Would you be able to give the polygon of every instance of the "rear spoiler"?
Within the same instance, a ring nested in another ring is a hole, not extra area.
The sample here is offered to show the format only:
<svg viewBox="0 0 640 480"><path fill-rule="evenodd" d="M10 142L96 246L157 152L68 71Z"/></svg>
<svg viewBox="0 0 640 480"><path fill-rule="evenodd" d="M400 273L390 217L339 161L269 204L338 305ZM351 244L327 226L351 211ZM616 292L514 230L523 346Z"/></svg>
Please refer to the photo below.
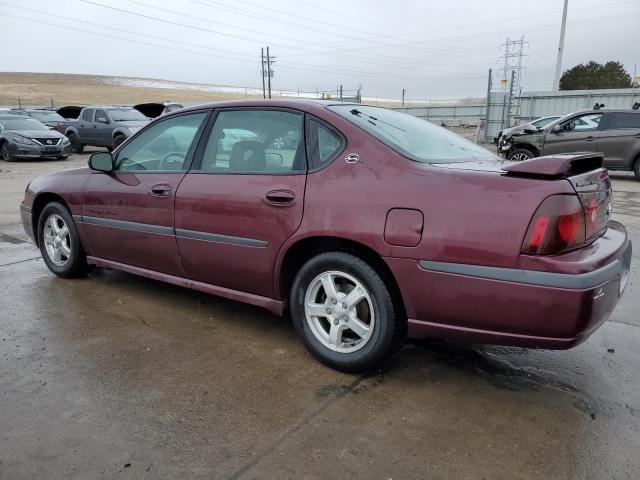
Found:
<svg viewBox="0 0 640 480"><path fill-rule="evenodd" d="M508 175L515 176L532 176L552 178L564 178L602 168L603 164L603 154L590 152L577 152L579 153L553 155L534 158L520 162L514 163L502 168Z"/></svg>

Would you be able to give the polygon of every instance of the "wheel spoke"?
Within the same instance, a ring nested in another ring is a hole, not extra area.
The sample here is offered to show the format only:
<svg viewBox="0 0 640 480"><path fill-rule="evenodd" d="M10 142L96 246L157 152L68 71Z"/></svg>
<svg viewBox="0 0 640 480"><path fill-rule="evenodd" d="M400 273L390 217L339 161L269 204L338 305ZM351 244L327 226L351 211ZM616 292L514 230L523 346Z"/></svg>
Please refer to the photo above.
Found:
<svg viewBox="0 0 640 480"><path fill-rule="evenodd" d="M357 286L346 296L341 301L347 304L347 308L353 308L361 301L365 298L365 294L364 290Z"/></svg>
<svg viewBox="0 0 640 480"><path fill-rule="evenodd" d="M339 348L342 344L342 337L343 333L346 328L346 325L342 324L335 325L337 324L332 323L329 334L329 343Z"/></svg>
<svg viewBox="0 0 640 480"><path fill-rule="evenodd" d="M363 339L369 332L369 326L364 323L354 316L349 316L347 324L345 325L357 335Z"/></svg>
<svg viewBox="0 0 640 480"><path fill-rule="evenodd" d="M64 240L67 235L68 237L69 232L68 228L66 225L62 225L64 226L59 230L58 235Z"/></svg>
<svg viewBox="0 0 640 480"><path fill-rule="evenodd" d="M55 217L51 217L50 222L51 229L53 233L57 234L60 232L60 228Z"/></svg>
<svg viewBox="0 0 640 480"><path fill-rule="evenodd" d="M62 260L61 256L61 252L60 248L54 248L54 254L53 261L57 263L60 263Z"/></svg>
<svg viewBox="0 0 640 480"><path fill-rule="evenodd" d="M53 235L51 234L45 234L44 236L44 240L46 245L52 245L54 241L53 239Z"/></svg>
<svg viewBox="0 0 640 480"><path fill-rule="evenodd" d="M60 246L60 250L63 255L67 258L69 258L71 252L69 247L63 242Z"/></svg>
<svg viewBox="0 0 640 480"><path fill-rule="evenodd" d="M338 293L332 275L327 273L321 277L321 281L327 298L338 298Z"/></svg>
<svg viewBox="0 0 640 480"><path fill-rule="evenodd" d="M313 303L308 303L306 306L306 311L308 315L320 317L327 317L327 313L326 311L327 307L325 304Z"/></svg>

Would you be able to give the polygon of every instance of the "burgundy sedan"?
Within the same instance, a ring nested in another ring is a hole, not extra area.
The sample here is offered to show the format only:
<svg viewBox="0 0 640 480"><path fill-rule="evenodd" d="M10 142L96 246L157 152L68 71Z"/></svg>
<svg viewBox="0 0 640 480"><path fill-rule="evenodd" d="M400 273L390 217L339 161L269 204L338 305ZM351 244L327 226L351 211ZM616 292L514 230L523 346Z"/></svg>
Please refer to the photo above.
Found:
<svg viewBox="0 0 640 480"><path fill-rule="evenodd" d="M325 364L348 372L373 367L394 352L405 338L443 337L478 343L491 343L541 348L568 348L586 339L611 313L627 283L632 248L624 226L611 220L611 185L599 154L562 155L509 163L457 135L419 119L385 109L359 105L284 100L227 102L185 109L159 117L112 152L92 154L88 167L46 175L29 184L21 208L25 230L35 240L50 271L64 278L86 274L92 265L120 270L264 307L277 314L288 313L308 348Z"/></svg>

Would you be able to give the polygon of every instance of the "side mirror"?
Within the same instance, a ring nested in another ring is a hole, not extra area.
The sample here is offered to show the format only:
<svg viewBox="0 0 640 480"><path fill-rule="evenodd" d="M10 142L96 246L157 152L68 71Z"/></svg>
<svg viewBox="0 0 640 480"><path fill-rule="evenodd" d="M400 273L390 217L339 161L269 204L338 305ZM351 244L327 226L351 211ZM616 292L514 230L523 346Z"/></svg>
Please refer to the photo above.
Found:
<svg viewBox="0 0 640 480"><path fill-rule="evenodd" d="M560 125L556 125L552 128L552 132L557 134L558 133L562 131L562 127Z"/></svg>
<svg viewBox="0 0 640 480"><path fill-rule="evenodd" d="M113 169L113 158L110 152L98 152L92 154L89 158L89 167L94 170L104 172L111 172Z"/></svg>

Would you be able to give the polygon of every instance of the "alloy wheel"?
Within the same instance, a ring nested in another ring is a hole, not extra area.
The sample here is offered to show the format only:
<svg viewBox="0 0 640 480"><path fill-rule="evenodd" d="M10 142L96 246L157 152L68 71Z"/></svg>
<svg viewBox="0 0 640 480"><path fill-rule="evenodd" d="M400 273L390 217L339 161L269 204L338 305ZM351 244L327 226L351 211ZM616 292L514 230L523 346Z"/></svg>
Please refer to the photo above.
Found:
<svg viewBox="0 0 640 480"><path fill-rule="evenodd" d="M317 340L326 347L339 353L350 353L359 350L365 346L371 338L375 325L375 315L371 295L363 284L353 276L340 271L327 271L319 275L312 280L307 288L304 301L305 315L307 323Z"/></svg>
<svg viewBox="0 0 640 480"><path fill-rule="evenodd" d="M71 254L71 241L68 227L62 217L56 214L51 214L45 221L44 225L43 238L47 254L52 262L59 267L65 266L69 261Z"/></svg>
<svg viewBox="0 0 640 480"><path fill-rule="evenodd" d="M511 156L511 160L520 161L528 160L531 157L525 153L518 153Z"/></svg>

